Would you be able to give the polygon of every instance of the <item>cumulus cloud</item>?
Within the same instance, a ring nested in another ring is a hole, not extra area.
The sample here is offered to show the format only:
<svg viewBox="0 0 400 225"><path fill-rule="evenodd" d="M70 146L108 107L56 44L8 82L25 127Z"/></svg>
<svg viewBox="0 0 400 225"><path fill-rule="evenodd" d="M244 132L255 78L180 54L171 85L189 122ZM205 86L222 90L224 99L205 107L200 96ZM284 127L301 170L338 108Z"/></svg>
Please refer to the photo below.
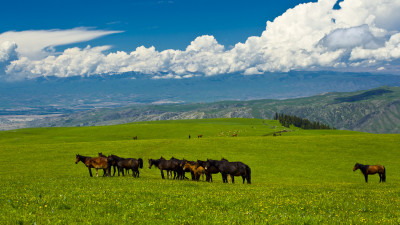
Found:
<svg viewBox="0 0 400 225"><path fill-rule="evenodd" d="M11 51L17 51L20 57L9 63L6 73L10 75L35 77L40 76L58 76L63 77L79 75L112 74L132 71L152 75L155 79L168 78L179 79L202 75L209 76L228 73L239 72L246 75L277 71L302 70L312 68L350 68L364 67L389 68L388 62L400 59L400 25L396 22L400 17L400 0L377 0L373 1L357 0L345 0L339 3L341 8L337 10L333 8L338 0L320 0L314 3L305 3L288 10L280 16L266 23L266 29L258 36L249 37L244 43L237 43L232 49L227 49L222 45L211 35L198 36L185 50L170 50L158 51L153 47L147 48L143 46L137 47L135 51L130 52L118 51L105 54L110 46L105 46L67 49L59 54L51 54L44 49L54 46L86 40L113 33L119 31L91 31L80 28L65 31L72 36L64 40L56 35L63 31L39 31L48 34L50 42L42 42L36 38L24 42L19 35L24 35L34 31L14 33L7 32L0 35L0 43L10 39L5 37L15 36L14 41L19 47ZM0 48L0 60L10 53ZM36 41L40 43L33 48L27 46L33 46Z"/></svg>

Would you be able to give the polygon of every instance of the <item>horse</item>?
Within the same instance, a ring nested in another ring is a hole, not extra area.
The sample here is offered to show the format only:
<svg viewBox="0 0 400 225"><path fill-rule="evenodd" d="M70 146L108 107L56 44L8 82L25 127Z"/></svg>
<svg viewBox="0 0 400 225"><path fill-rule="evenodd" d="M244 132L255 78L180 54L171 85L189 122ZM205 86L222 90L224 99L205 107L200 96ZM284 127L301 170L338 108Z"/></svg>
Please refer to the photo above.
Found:
<svg viewBox="0 0 400 225"><path fill-rule="evenodd" d="M176 171L178 166L179 166L177 162L173 160L166 160L165 158L161 157L161 158L156 160L152 159L149 159L149 168L150 170L153 165L156 167L160 169L162 179L165 179L164 175L163 170L166 170L167 172L167 178L169 178L169 171Z"/></svg>
<svg viewBox="0 0 400 225"><path fill-rule="evenodd" d="M108 158L108 157L104 155L100 152L98 153L98 157L101 157ZM106 176L106 169L103 169L104 173L103 176ZM114 168L114 175L115 173L115 166ZM114 165L114 162L112 162L112 165Z"/></svg>
<svg viewBox="0 0 400 225"><path fill-rule="evenodd" d="M119 177L121 170L124 177L124 171L122 170L126 169L128 172L130 168L132 171L132 176L135 177L139 177L139 168L143 168L143 161L141 158L137 159L131 158L126 158L128 159L124 159L117 162L118 168L118 175Z"/></svg>
<svg viewBox="0 0 400 225"><path fill-rule="evenodd" d="M231 136L233 137L237 137L237 133L236 133Z"/></svg>
<svg viewBox="0 0 400 225"><path fill-rule="evenodd" d="M186 162L183 167L184 170L189 169L194 173L194 180L199 181L200 175L202 176L202 180L204 181L204 179L205 169L201 166L196 166L194 162L190 163L191 162Z"/></svg>
<svg viewBox="0 0 400 225"><path fill-rule="evenodd" d="M199 133L198 138L202 138L203 136L204 135L200 134Z"/></svg>
<svg viewBox="0 0 400 225"><path fill-rule="evenodd" d="M178 164L176 168L173 172L174 172L174 179L180 179L182 180L186 178L185 176L185 172L190 172L190 170L188 171L184 169L183 170L183 165L188 161L184 159L182 160L177 159L173 157L170 158L172 159L170 159ZM171 175L172 177L172 174Z"/></svg>
<svg viewBox="0 0 400 225"><path fill-rule="evenodd" d="M214 166L210 166L206 171L205 169L206 181L211 182L212 182L212 174L215 174L219 173L219 170L215 167ZM202 166L204 169L206 166L206 161L198 160L197 159L196 165L195 163L196 167Z"/></svg>
<svg viewBox="0 0 400 225"><path fill-rule="evenodd" d="M115 176L116 170L120 171L119 170L117 163L120 161L125 159L126 158L122 158L116 155L110 154L112 155L110 155L106 158L110 158L112 161L112 165L114 169L113 176Z"/></svg>
<svg viewBox="0 0 400 225"><path fill-rule="evenodd" d="M370 174L372 175L378 173L380 178L380 181L378 182L386 182L386 170L384 166L380 165L365 165L357 163L356 163L354 167L353 166L353 171L355 171L358 169L360 169L363 174L365 178L365 181L367 184L368 180L368 175Z"/></svg>
<svg viewBox="0 0 400 225"><path fill-rule="evenodd" d="M232 180L232 183L234 183L234 176L242 176L243 182L244 184L246 179L248 184L251 184L251 170L249 166L241 162L230 162L225 159L220 160L222 161L212 160L208 159L206 163L206 168L205 166L206 171L211 167L213 166L217 168L221 174L223 179L223 183L228 183L228 175L230 175Z"/></svg>
<svg viewBox="0 0 400 225"><path fill-rule="evenodd" d="M138 138L139 137L135 136L134 135L133 140L137 140Z"/></svg>
<svg viewBox="0 0 400 225"><path fill-rule="evenodd" d="M98 178L98 169L106 169L107 171L106 176L110 176L110 170L112 161L110 159L102 157L95 157L95 158L83 156L77 154L75 163L78 164L79 160L80 161L86 165L87 168L88 166L90 176L92 177L91 167L96 169L96 175Z"/></svg>

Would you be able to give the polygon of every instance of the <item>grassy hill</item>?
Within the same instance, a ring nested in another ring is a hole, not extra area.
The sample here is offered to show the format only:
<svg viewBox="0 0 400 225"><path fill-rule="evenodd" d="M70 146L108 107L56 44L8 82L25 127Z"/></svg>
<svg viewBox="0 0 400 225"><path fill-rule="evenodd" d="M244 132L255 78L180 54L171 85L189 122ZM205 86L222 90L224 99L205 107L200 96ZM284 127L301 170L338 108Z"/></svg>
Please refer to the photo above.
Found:
<svg viewBox="0 0 400 225"><path fill-rule="evenodd" d="M399 195L400 173L399 150L400 136L396 134L373 134L336 130L312 130L290 129L274 137L271 133L284 130L276 121L256 119L205 119L201 120L188 120L144 122L110 126L24 129L0 132L0 176L2 184L0 218L1 224L50 223L70 224L75 223L115 224L221 224L306 223L310 224L333 223L370 223L399 223L400 213ZM184 180L162 180L158 168L148 168L148 159L162 156L191 159L219 159L224 157L232 161L240 161L249 165L252 171L252 185L243 184L237 177L235 184L223 184L220 174L214 175L213 183ZM84 164L75 164L75 154L96 156L98 152L126 157L143 158L145 163L139 178L125 177L90 177ZM367 185L359 171L353 172L352 168L356 162L367 164L383 164L387 169L387 183L378 184L379 176L371 176ZM231 137L235 131L239 137ZM203 134L203 138L196 138L198 134ZM136 134L139 140L131 140Z"/></svg>
<svg viewBox="0 0 400 225"><path fill-rule="evenodd" d="M100 109L53 118L49 118L31 123L30 126L44 126L48 127L59 126L86 126L118 124L139 121L171 120L186 119L223 118L249 118L272 119L275 112L294 115L314 121L318 121L336 128L341 129L375 133L400 133L400 87L383 87L366 91L346 93L328 93L321 95L311 97L281 100L226 101L213 103L177 104L134 106L115 109Z"/></svg>

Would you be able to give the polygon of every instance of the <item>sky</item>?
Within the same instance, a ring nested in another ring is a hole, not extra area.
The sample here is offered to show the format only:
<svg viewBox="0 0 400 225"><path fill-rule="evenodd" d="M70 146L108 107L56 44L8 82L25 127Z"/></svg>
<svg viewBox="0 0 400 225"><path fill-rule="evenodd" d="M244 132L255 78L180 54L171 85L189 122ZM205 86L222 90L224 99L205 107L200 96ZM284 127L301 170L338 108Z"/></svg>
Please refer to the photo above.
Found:
<svg viewBox="0 0 400 225"><path fill-rule="evenodd" d="M280 72L316 70L325 70L399 74L400 68L400 0L363 0L275 1L253 0L240 1L232 0L148 0L81 1L71 0L34 1L16 0L3 3L0 24L0 77L7 80L30 79L45 76L67 77L76 76L95 76L101 74L113 75L128 72L150 75L153 79L180 79L201 76L213 76L235 73L245 75L261 74L268 72Z"/></svg>

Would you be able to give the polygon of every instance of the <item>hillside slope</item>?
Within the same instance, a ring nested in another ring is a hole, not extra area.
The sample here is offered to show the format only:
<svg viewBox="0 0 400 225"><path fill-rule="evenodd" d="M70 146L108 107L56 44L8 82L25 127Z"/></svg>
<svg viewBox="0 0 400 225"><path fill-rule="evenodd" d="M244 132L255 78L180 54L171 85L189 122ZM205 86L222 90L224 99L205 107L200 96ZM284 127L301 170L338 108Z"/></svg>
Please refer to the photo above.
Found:
<svg viewBox="0 0 400 225"><path fill-rule="evenodd" d="M119 124L137 121L171 120L186 119L223 118L249 118L272 119L276 112L294 115L314 121L319 121L329 125L338 129L342 129L375 133L400 133L400 87L383 87L365 91L345 93L329 93L311 97L282 100L227 101L212 103L180 104L152 105L138 105L115 109L100 109L43 120L35 121L28 125L34 127L75 126L89 126Z"/></svg>

